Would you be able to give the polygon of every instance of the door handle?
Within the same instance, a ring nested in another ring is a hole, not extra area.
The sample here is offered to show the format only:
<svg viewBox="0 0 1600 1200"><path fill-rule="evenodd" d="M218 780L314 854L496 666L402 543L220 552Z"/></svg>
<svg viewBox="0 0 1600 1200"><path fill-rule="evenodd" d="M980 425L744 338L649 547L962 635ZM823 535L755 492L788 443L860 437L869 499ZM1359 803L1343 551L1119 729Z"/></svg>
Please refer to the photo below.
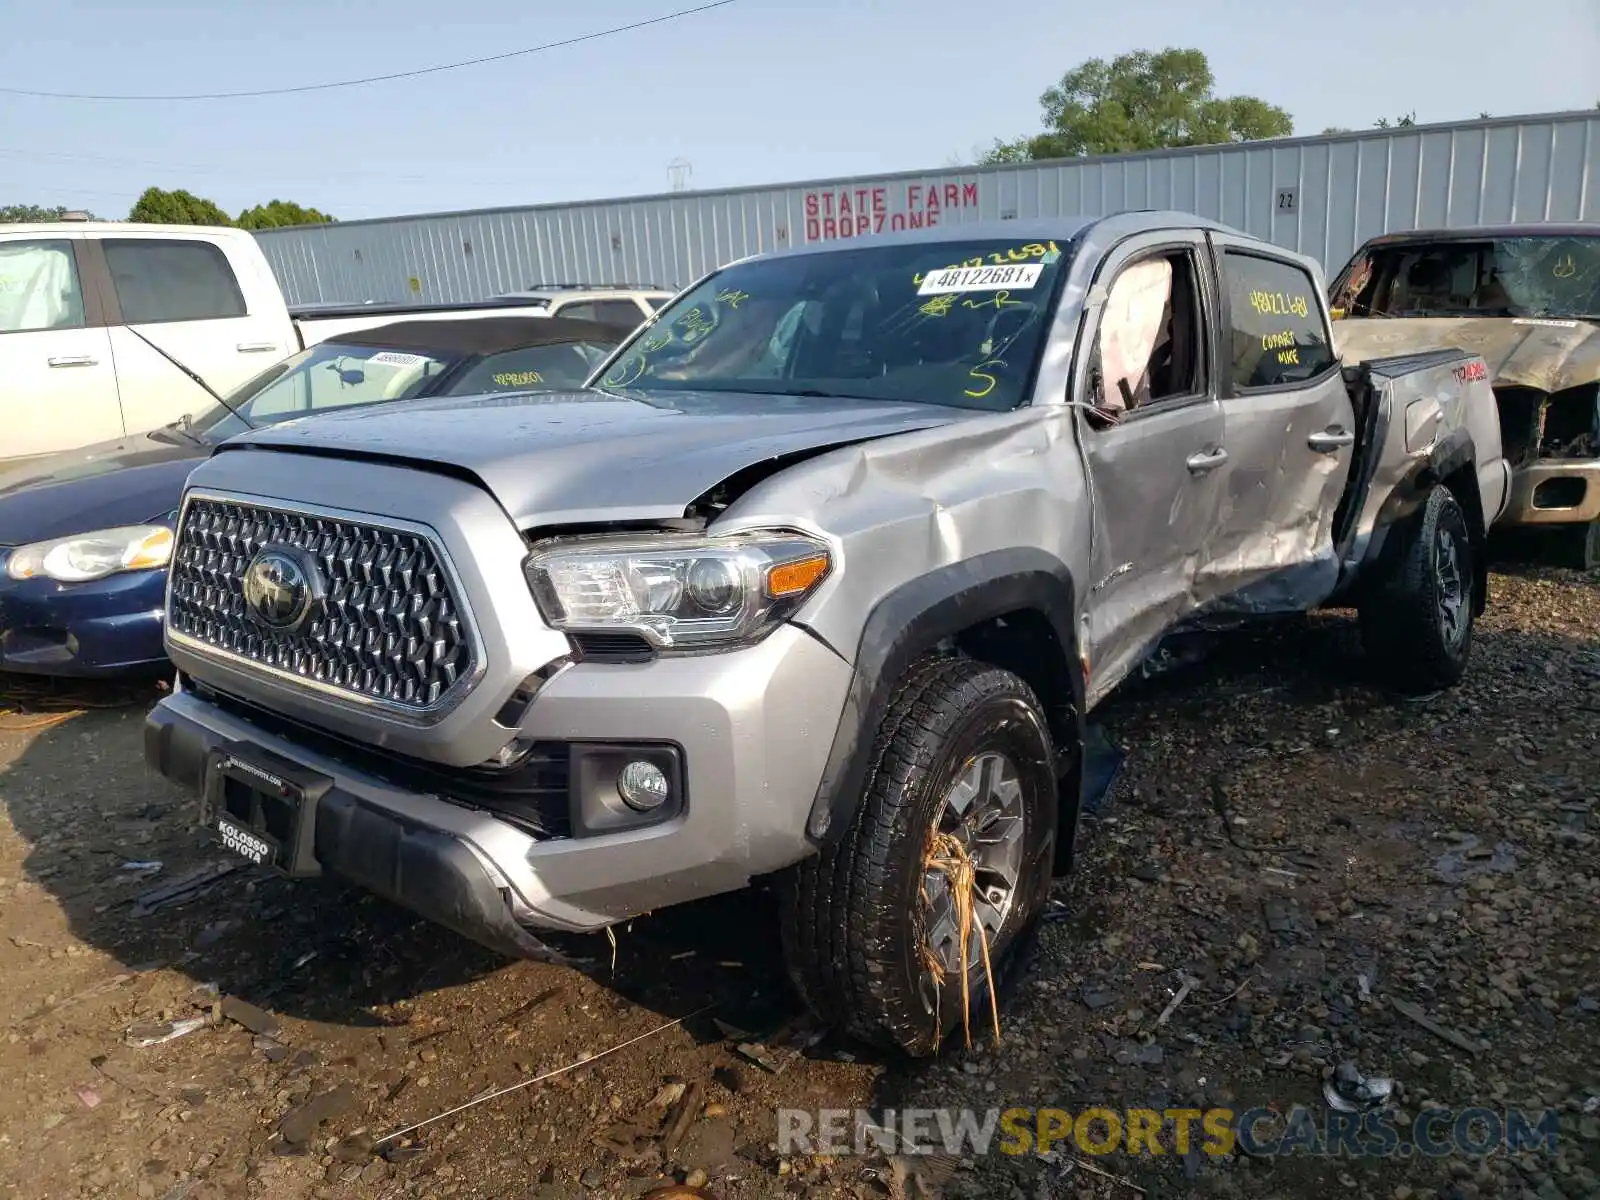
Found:
<svg viewBox="0 0 1600 1200"><path fill-rule="evenodd" d="M1355 434L1337 426L1309 435L1307 443L1310 449L1319 453L1330 453L1352 444L1355 439Z"/></svg>
<svg viewBox="0 0 1600 1200"><path fill-rule="evenodd" d="M1192 455L1185 461L1190 472L1196 474L1203 474L1223 464L1228 458L1227 451L1221 447L1213 450L1198 452Z"/></svg>
<svg viewBox="0 0 1600 1200"><path fill-rule="evenodd" d="M47 358L48 367L57 368L80 366L91 366L96 365L98 360L93 355L76 355L72 356L57 356Z"/></svg>
<svg viewBox="0 0 1600 1200"><path fill-rule="evenodd" d="M255 353L272 352L278 349L277 344L270 342L249 342L237 344L236 350L241 353Z"/></svg>

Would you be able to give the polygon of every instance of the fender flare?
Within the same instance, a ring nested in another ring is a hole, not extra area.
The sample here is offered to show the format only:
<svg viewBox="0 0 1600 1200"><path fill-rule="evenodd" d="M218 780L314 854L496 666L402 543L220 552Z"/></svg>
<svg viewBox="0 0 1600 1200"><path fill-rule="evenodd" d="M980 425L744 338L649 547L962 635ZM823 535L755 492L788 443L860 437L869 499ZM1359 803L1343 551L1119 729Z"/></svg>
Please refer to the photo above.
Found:
<svg viewBox="0 0 1600 1200"><path fill-rule="evenodd" d="M1081 746L1084 686L1081 670L1076 669L1076 587L1070 571L1058 558L1039 549L1015 548L989 552L936 569L900 585L882 598L867 615L857 647L850 686L806 826L807 837L819 846L829 844L844 834L864 791L876 735L897 683L912 663L944 640L982 622L1031 608L1046 615L1069 661L1072 693Z"/></svg>

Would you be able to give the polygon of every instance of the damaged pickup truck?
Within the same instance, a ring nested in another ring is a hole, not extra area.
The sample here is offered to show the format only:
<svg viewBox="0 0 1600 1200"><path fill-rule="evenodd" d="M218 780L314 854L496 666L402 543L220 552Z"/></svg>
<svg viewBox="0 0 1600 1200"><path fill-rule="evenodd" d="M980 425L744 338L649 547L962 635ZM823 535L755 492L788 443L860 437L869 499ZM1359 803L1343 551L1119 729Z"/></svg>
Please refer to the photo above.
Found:
<svg viewBox="0 0 1600 1200"><path fill-rule="evenodd" d="M1351 359L1454 347L1483 357L1498 401L1504 449L1514 471L1513 495L1499 526L1509 530L1543 530L1563 544L1563 559L1579 569L1600 569L1600 223L1538 224L1393 233L1366 242L1334 281L1330 297L1337 345Z"/></svg>
<svg viewBox="0 0 1600 1200"><path fill-rule="evenodd" d="M577 393L440 400L284 422L231 439L191 475L182 506L165 613L176 686L147 719L146 756L156 769L203 794L202 816L238 852L293 875L339 875L513 957L556 958L551 931L596 932L646 912L759 883L777 891L791 979L817 1014L857 1037L926 1055L1018 960L1055 874L1069 869L1078 827L1086 714L1179 626L1336 604L1356 607L1374 664L1403 690L1437 690L1461 677L1485 597L1484 537L1509 490L1492 400L1479 358L1451 350L1340 368L1316 263L1185 213L1142 212L1088 220L961 225L763 254L713 271L646 322Z"/></svg>

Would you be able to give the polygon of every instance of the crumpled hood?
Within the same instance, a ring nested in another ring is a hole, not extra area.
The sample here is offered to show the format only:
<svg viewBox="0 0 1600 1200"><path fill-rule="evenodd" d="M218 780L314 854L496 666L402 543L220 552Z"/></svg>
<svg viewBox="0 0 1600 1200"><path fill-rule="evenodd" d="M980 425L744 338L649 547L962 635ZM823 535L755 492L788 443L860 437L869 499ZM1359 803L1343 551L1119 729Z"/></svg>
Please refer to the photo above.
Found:
<svg viewBox="0 0 1600 1200"><path fill-rule="evenodd" d="M1600 328L1594 322L1531 318L1440 318L1349 318L1334 322L1335 347L1347 362L1445 348L1456 348L1484 357L1494 386L1526 386L1552 393L1600 380Z"/></svg>
<svg viewBox="0 0 1600 1200"><path fill-rule="evenodd" d="M0 464L0 546L13 546L77 533L156 520L177 507L188 475L211 450L211 446L179 445L145 433L102 442L10 467Z"/></svg>
<svg viewBox="0 0 1600 1200"><path fill-rule="evenodd" d="M697 497L739 470L778 457L991 415L929 404L710 392L610 394L597 390L439 399L329 413L288 421L235 437L217 452L222 455L269 447L449 464L480 479L520 527L597 521L680 517Z"/></svg>

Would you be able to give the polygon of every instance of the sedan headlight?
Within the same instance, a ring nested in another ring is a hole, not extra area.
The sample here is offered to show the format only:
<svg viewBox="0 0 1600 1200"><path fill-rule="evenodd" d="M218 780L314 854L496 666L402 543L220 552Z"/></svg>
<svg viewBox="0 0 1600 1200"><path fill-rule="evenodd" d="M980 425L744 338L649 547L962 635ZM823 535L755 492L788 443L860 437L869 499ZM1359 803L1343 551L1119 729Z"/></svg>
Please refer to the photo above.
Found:
<svg viewBox="0 0 1600 1200"><path fill-rule="evenodd" d="M43 577L65 583L87 582L124 571L166 567L170 561L174 538L172 529L162 524L114 528L69 536L22 546L13 550L6 562L6 575L15 580Z"/></svg>
<svg viewBox="0 0 1600 1200"><path fill-rule="evenodd" d="M831 571L832 557L826 542L787 531L763 531L718 537L660 535L655 537L575 539L536 552L526 563L526 573L537 604L551 626L564 632L633 632L660 649L724 648L759 640L810 596Z"/></svg>

